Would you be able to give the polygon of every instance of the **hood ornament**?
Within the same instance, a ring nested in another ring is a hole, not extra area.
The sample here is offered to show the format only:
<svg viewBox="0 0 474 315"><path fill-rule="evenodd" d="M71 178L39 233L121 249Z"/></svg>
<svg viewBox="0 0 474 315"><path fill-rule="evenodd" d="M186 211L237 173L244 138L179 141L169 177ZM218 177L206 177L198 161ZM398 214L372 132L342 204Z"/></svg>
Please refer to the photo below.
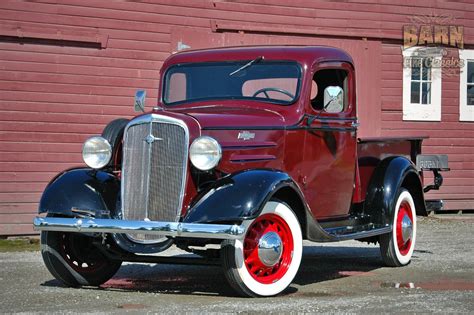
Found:
<svg viewBox="0 0 474 315"><path fill-rule="evenodd" d="M252 139L256 138L255 137L255 133L252 133L248 131L241 131L240 133L239 131L238 138L240 140L244 140L244 141Z"/></svg>
<svg viewBox="0 0 474 315"><path fill-rule="evenodd" d="M155 137L151 134L149 134L144 140L146 143L151 144L156 141L161 141L164 139Z"/></svg>

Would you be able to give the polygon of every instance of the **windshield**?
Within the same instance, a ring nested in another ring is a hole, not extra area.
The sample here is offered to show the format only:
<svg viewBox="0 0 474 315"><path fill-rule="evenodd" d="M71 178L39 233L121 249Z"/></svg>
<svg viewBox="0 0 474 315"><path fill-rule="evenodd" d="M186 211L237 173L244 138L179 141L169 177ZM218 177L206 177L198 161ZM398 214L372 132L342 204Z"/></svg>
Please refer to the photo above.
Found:
<svg viewBox="0 0 474 315"><path fill-rule="evenodd" d="M301 73L300 67L296 62L280 61L265 61L263 57L259 57L253 60L226 62L191 63L177 65L170 67L165 76L163 99L164 103L171 106L187 102L213 100L241 99L246 100L256 100L285 105L293 103L298 96Z"/></svg>

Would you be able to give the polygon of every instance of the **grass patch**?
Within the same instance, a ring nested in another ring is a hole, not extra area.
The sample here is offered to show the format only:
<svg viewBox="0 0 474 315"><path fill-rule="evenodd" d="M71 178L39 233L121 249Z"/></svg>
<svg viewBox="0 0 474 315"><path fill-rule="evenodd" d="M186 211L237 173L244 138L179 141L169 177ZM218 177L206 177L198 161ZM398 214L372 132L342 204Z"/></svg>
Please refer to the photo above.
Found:
<svg viewBox="0 0 474 315"><path fill-rule="evenodd" d="M23 239L0 239L0 252L13 252L34 251L38 251L40 250L39 239L31 238L25 238Z"/></svg>

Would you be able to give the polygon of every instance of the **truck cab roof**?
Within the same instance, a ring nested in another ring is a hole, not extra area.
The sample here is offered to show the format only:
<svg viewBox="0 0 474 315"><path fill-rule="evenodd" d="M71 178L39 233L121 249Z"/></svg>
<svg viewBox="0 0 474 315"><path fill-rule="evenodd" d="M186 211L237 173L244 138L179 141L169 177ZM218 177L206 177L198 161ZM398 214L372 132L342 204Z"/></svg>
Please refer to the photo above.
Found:
<svg viewBox="0 0 474 315"><path fill-rule="evenodd" d="M354 64L350 55L341 49L327 46L241 46L239 47L228 47L207 49L189 50L176 53L170 56L164 63L162 69L166 69L170 66L174 64L186 63L199 61L200 62L224 61L239 60L252 60L262 55L266 60L292 60L297 62L304 66L311 66L314 62L331 61L340 61Z"/></svg>

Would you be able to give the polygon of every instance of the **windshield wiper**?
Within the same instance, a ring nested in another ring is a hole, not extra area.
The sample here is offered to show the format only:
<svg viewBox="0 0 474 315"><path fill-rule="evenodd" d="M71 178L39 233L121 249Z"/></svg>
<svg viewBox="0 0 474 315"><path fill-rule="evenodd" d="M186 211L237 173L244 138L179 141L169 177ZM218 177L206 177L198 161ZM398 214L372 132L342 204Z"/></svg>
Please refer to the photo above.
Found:
<svg viewBox="0 0 474 315"><path fill-rule="evenodd" d="M232 76L253 65L253 64L261 61L264 60L264 56L260 56L251 61L234 71L229 74L229 76Z"/></svg>

